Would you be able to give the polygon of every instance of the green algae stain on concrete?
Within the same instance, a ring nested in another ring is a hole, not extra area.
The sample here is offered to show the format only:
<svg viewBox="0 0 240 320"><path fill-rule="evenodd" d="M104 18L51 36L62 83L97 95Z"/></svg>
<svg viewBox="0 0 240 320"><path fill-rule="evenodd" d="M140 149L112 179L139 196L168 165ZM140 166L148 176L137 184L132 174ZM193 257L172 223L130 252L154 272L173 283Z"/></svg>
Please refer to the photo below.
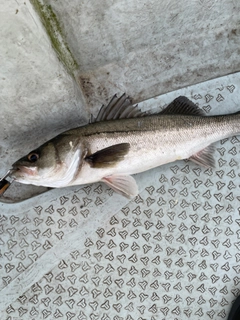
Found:
<svg viewBox="0 0 240 320"><path fill-rule="evenodd" d="M42 22L51 41L51 43L58 56L59 59L67 69L70 74L74 77L74 70L78 69L78 65L71 52L65 39L59 22L56 15L53 11L51 5L44 4L44 0L30 0L30 1L37 12Z"/></svg>

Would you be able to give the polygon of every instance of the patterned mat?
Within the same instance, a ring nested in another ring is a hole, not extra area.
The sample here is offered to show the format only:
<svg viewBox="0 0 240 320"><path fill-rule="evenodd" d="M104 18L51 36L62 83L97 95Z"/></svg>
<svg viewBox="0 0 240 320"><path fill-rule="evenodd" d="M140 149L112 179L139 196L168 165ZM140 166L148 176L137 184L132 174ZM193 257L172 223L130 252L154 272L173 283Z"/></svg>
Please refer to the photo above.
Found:
<svg viewBox="0 0 240 320"><path fill-rule="evenodd" d="M0 287L1 291L0 308L1 319L13 320L18 319L118 320L197 319L226 319L232 302L240 293L240 204L239 185L240 177L239 154L240 150L239 137L234 137L215 143L216 169L205 169L185 160L160 167L136 176L140 191L139 195L130 202L102 184L89 185L82 187L50 191L46 194L18 205L1 204L0 219ZM240 110L240 75L239 73L176 91L141 103L139 107L149 109L169 102L180 94L184 94L197 103L209 114L231 113Z"/></svg>

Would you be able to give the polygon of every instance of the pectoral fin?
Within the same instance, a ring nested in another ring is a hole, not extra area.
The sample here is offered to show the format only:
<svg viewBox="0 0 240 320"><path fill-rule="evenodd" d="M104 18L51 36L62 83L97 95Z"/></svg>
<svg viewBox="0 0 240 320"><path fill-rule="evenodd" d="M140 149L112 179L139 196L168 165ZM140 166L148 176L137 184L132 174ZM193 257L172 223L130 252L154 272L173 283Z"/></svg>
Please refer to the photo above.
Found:
<svg viewBox="0 0 240 320"><path fill-rule="evenodd" d="M213 157L214 147L211 145L210 145L196 154L195 154L188 159L190 160L205 167L214 167L215 165L215 161Z"/></svg>
<svg viewBox="0 0 240 320"><path fill-rule="evenodd" d="M89 163L91 167L96 168L101 168L112 167L118 163L118 162L123 160L125 155L127 154L130 148L130 144L128 143L120 143L122 144L117 144L103 149L96 152L86 157L85 160Z"/></svg>
<svg viewBox="0 0 240 320"><path fill-rule="evenodd" d="M103 178L102 181L108 185L115 191L120 194L128 198L131 198L137 195L138 193L138 187L135 180L132 176L126 175L112 175Z"/></svg>

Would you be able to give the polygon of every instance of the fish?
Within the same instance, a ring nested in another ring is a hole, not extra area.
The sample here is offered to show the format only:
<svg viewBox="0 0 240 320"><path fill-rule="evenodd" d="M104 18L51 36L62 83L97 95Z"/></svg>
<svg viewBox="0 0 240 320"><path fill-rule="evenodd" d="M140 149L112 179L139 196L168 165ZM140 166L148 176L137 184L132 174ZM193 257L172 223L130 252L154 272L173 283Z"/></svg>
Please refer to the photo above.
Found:
<svg viewBox="0 0 240 320"><path fill-rule="evenodd" d="M205 167L214 167L215 162L213 157L214 149L213 144L218 141L232 136L240 134L240 112L227 115L206 116L205 112L185 96L180 96L173 101L161 112L152 114L140 110L137 105L133 106L131 98L124 94L118 98L115 94L108 105L102 107L96 117L91 116L89 124L63 132L27 154L12 165L10 176L20 183L53 188L61 188L76 185L84 185L102 181L120 194L128 198L132 198L138 194L138 187L136 181L132 175L178 160L187 159Z"/></svg>

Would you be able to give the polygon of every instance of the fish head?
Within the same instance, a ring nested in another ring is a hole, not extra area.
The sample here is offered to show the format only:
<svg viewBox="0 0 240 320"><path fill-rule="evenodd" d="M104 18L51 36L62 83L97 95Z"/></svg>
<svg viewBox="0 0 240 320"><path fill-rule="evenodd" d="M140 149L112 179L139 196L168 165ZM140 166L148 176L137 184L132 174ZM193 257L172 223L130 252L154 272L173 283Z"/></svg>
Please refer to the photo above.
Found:
<svg viewBox="0 0 240 320"><path fill-rule="evenodd" d="M63 187L69 185L75 174L81 165L83 150L81 143L77 143L70 138L71 137L58 137L49 141L38 148L30 152L25 156L21 158L13 164L10 176L12 178L18 182L25 184L31 184L39 186L53 187Z"/></svg>
<svg viewBox="0 0 240 320"><path fill-rule="evenodd" d="M19 182L28 184L29 183L33 184L39 182L47 176L51 177L52 173L56 170L57 163L55 159L55 149L53 144L46 144L30 152L25 156L21 158L12 165L13 169L11 173L11 177L12 177Z"/></svg>

